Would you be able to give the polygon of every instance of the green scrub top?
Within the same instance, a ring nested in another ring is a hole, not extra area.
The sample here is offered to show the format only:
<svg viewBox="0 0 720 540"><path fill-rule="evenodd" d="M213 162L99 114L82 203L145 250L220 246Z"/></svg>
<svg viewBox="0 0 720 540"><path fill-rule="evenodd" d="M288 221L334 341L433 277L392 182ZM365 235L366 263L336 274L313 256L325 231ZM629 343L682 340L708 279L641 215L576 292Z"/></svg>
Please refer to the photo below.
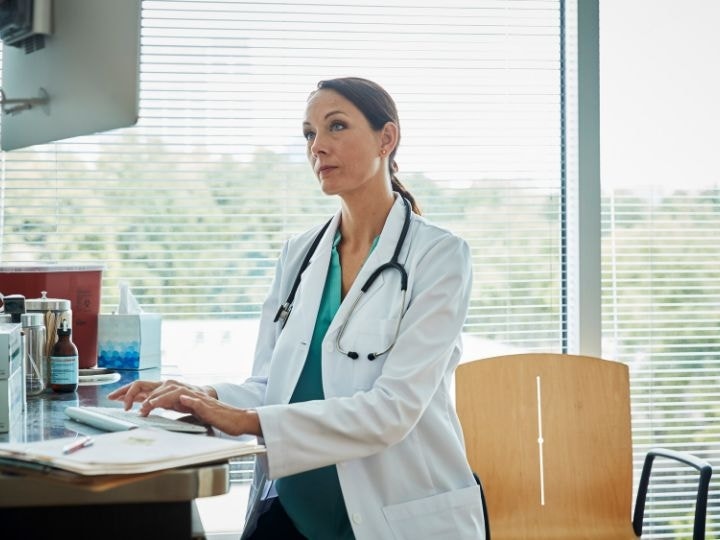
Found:
<svg viewBox="0 0 720 540"><path fill-rule="evenodd" d="M337 540L354 539L338 478L336 465L324 467L277 479L275 485L281 504L299 531L305 536L313 540ZM290 403L324 399L322 379L322 343L326 333L341 303L342 272L337 247L341 239L339 230L334 237L329 268L312 338L306 360L295 389L290 399ZM375 237L370 251L374 250L379 237Z"/></svg>

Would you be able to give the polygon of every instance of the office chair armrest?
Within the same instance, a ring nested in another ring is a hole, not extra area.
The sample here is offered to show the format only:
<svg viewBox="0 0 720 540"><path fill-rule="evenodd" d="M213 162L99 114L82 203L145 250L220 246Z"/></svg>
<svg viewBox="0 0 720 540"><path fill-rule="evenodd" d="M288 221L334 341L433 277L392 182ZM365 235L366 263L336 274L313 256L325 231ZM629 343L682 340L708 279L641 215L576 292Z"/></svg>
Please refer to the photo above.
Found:
<svg viewBox="0 0 720 540"><path fill-rule="evenodd" d="M713 469L709 463L691 454L662 448L654 448L647 453L643 467L639 484L633 520L633 528L636 535L641 537L646 497L652 468L655 457L662 457L671 459L690 466L699 471L700 475L696 499L693 540L703 540L705 536L705 527L707 503L709 484Z"/></svg>

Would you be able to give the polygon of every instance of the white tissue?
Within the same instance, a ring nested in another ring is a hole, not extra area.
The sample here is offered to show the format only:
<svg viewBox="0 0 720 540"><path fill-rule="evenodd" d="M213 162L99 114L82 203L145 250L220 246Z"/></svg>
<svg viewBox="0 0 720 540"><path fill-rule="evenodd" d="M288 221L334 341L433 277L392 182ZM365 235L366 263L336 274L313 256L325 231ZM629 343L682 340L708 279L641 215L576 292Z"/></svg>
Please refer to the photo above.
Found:
<svg viewBox="0 0 720 540"><path fill-rule="evenodd" d="M130 314L138 314L143 313L143 310L134 296L129 290L129 286L127 282L120 282L119 286L120 290L120 300L117 312L117 314L123 315Z"/></svg>

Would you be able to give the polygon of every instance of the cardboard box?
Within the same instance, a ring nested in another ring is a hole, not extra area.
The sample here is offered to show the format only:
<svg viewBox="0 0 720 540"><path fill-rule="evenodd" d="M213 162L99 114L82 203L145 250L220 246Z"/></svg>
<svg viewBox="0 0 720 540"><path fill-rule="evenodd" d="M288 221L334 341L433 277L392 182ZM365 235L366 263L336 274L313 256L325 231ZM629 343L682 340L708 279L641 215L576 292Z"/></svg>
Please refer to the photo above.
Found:
<svg viewBox="0 0 720 540"><path fill-rule="evenodd" d="M0 379L8 379L11 375L23 361L23 353L21 327L21 323L0 323Z"/></svg>
<svg viewBox="0 0 720 540"><path fill-rule="evenodd" d="M112 315L100 315L98 323L98 367L126 370L139 370L160 367L161 359L161 316L157 314L141 313L142 314Z"/></svg>
<svg viewBox="0 0 720 540"><path fill-rule="evenodd" d="M12 372L8 378L0 379L0 433L5 433L9 432L12 425L17 423L18 418L22 418L25 405L25 387L24 372L22 368L22 361L11 363Z"/></svg>

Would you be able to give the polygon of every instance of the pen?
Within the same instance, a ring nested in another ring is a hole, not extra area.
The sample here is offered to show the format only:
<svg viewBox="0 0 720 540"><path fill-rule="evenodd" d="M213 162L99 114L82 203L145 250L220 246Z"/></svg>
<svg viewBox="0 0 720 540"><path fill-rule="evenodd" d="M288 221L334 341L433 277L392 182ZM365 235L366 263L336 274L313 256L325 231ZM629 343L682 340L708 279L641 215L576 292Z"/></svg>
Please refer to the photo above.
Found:
<svg viewBox="0 0 720 540"><path fill-rule="evenodd" d="M93 438L87 436L80 439L76 440L63 447L62 452L64 454L70 454L79 450L83 448L91 446L94 442Z"/></svg>

